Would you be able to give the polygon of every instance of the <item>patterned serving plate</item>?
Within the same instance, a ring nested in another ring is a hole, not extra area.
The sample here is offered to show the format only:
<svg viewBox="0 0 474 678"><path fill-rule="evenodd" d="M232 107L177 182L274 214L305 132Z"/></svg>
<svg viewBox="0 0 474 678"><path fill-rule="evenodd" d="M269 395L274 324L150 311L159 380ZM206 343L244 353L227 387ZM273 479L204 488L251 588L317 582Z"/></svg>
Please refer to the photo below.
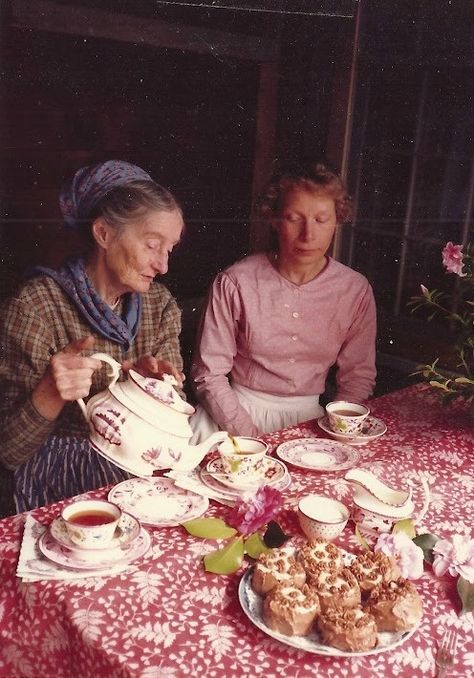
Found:
<svg viewBox="0 0 474 678"><path fill-rule="evenodd" d="M112 488L108 495L108 500L116 504L123 510L131 514L143 524L158 527L169 527L176 526L183 522L197 518L203 515L209 507L209 498L198 495L194 492L177 487L172 479L161 477L153 477L151 478L135 478L123 481Z"/></svg>
<svg viewBox="0 0 474 678"><path fill-rule="evenodd" d="M387 430L387 427L383 421L372 416L369 416L364 422L362 430L355 436L346 434L336 433L332 431L329 425L328 417L325 416L317 420L320 428L334 439L352 446L358 446L365 445L375 440L384 435Z"/></svg>
<svg viewBox="0 0 474 678"><path fill-rule="evenodd" d="M357 465L360 459L360 455L358 451L354 449L349 445L321 438L301 438L282 443L276 449L276 454L284 461L298 467L320 472L329 472L347 469Z"/></svg>
<svg viewBox="0 0 474 678"><path fill-rule="evenodd" d="M101 544L94 547L90 546L86 548L73 542L68 535L67 528L64 520L60 516L53 520L49 527L52 536L59 544L69 549L83 552L86 551L109 551L119 548L123 549L129 545L140 533L140 522L133 516L123 512L112 540L106 544Z"/></svg>
<svg viewBox="0 0 474 678"><path fill-rule="evenodd" d="M282 481L287 472L286 467L279 461L271 457L263 457L262 461L262 465L251 478L245 479L235 477L226 473L223 467L222 459L218 458L212 459L206 466L206 471L222 484L228 487L237 489L241 491L255 489L263 485L274 485Z"/></svg>
<svg viewBox="0 0 474 678"><path fill-rule="evenodd" d="M38 540L38 546L42 554L51 561L62 566L78 570L97 570L106 569L121 564L132 562L145 554L148 550L151 544L150 534L142 527L138 536L125 547L107 551L73 550L64 546L57 541L49 530L45 531Z"/></svg>
<svg viewBox="0 0 474 678"><path fill-rule="evenodd" d="M260 487L268 484L281 491L285 490L291 483L291 477L285 465L279 460L273 459L276 465L283 469L284 473L278 472L279 479L275 482L264 483L250 487L240 488L223 484L217 474L210 473L206 467L202 467L199 472L199 477L203 483L220 494L223 498L231 500L239 499L244 494L250 491L255 491Z"/></svg>
<svg viewBox="0 0 474 678"><path fill-rule="evenodd" d="M309 652L321 655L343 657L368 656L390 651L408 640L415 632L419 624L409 631L401 632L378 632L378 646L370 650L359 652L347 652L321 643L318 633L314 631L307 636L286 636L270 629L265 623L262 616L262 597L254 591L251 582L253 568L249 568L242 577L239 586L238 594L240 604L244 612L254 625L271 637L287 645Z"/></svg>

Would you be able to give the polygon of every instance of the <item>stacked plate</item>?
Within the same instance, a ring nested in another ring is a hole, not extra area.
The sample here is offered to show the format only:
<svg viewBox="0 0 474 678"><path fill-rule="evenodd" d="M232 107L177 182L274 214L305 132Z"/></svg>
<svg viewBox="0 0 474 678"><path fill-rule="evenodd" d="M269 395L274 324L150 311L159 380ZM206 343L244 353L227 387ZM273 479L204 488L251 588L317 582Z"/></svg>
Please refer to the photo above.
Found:
<svg viewBox="0 0 474 678"><path fill-rule="evenodd" d="M233 500L240 498L243 494L256 491L263 486L270 486L280 490L286 489L291 484L291 478L287 468L283 462L277 459L268 456L264 458L264 463L260 469L250 478L243 480L242 478L237 479L225 472L220 458L213 459L200 469L200 478L203 483L210 488L218 492L226 499Z"/></svg>
<svg viewBox="0 0 474 678"><path fill-rule="evenodd" d="M38 547L45 557L59 565L78 570L104 570L131 562L144 555L149 549L151 542L148 532L142 527L137 519L131 515L123 513L113 538L106 546L84 548L71 541L68 535L65 523L60 516L53 520L48 529L43 533L38 542Z"/></svg>
<svg viewBox="0 0 474 678"><path fill-rule="evenodd" d="M177 487L171 479L163 477L152 477L150 478L134 478L124 481L113 487L108 496L108 500L134 516L140 523L156 527L171 527L202 516L209 507L209 499L191 491Z"/></svg>

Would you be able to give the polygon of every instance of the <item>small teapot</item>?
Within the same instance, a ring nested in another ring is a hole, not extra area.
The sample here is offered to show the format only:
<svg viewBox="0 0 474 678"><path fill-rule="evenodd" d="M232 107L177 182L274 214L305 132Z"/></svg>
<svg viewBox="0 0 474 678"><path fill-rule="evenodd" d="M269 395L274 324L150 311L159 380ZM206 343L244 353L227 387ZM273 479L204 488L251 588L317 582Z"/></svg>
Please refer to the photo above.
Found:
<svg viewBox="0 0 474 678"><path fill-rule="evenodd" d="M188 419L196 411L191 405L182 399L173 387L174 378L165 374L163 379L145 377L131 368L126 381L118 382L122 366L108 354L96 353L92 357L109 364L112 378L107 390L96 394L85 404L81 398L77 401L90 427L89 439L92 446L98 453L119 467L136 476L152 476L155 470L171 468L186 471L195 468L210 450L228 437L227 432L217 431L199 445L193 446L188 443L193 433Z"/></svg>
<svg viewBox="0 0 474 678"><path fill-rule="evenodd" d="M371 472L361 468L349 470L344 477L354 486L353 501L355 508L352 513L353 519L357 524L363 536L376 536L381 533L391 531L395 523L404 519L412 519L415 524L420 523L428 510L430 498L430 492L428 482L422 477L421 482L424 498L423 505L420 512L415 516L415 507L412 497L412 486L407 489L395 489L385 484Z"/></svg>

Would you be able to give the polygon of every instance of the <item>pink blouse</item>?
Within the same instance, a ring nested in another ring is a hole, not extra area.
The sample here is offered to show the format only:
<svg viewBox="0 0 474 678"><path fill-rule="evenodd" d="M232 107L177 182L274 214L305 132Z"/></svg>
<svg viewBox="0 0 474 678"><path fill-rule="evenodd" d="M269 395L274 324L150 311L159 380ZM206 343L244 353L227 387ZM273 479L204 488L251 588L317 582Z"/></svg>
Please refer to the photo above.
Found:
<svg viewBox="0 0 474 678"><path fill-rule="evenodd" d="M337 362L337 399L365 400L372 392L376 376L375 363L376 312L372 289L364 276L331 258L323 271L314 279L303 285L294 284L279 274L264 254L256 254L243 259L219 274L214 281L203 318L194 361L191 372L199 399L220 428L231 431L237 430L248 435L258 434L247 412L240 404L228 380L255 390L276 395L317 395L324 392L327 374L331 366Z"/></svg>

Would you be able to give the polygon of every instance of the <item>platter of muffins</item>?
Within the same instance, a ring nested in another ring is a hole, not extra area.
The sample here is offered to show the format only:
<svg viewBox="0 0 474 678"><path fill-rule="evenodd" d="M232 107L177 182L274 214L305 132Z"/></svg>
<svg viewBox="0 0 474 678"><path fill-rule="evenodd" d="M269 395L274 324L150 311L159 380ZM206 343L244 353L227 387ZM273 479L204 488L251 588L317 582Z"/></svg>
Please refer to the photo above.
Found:
<svg viewBox="0 0 474 678"><path fill-rule="evenodd" d="M391 650L407 640L419 626L423 612L421 599L413 583L402 578L396 562L385 554L365 551L358 557L322 540L314 540L298 549L285 548L275 549L261 555L254 566L243 575L239 587L239 600L244 612L255 625L267 634L283 643L309 652L331 656L363 656Z"/></svg>

